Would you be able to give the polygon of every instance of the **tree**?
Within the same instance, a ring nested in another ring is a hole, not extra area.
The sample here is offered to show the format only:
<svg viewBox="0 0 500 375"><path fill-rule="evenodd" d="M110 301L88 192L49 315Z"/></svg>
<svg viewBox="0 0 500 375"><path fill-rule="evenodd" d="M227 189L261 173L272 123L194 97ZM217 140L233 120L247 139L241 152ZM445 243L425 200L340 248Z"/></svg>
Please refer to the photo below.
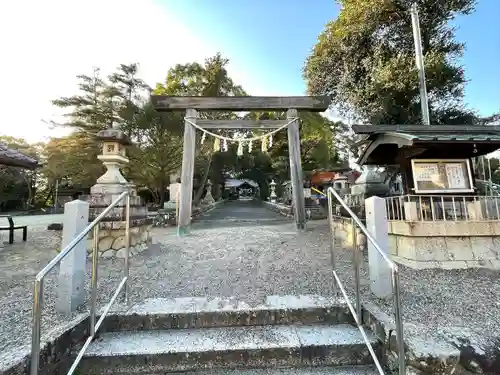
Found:
<svg viewBox="0 0 500 375"><path fill-rule="evenodd" d="M164 83L158 83L153 94L160 95L197 96L244 96L246 94L242 87L235 84L228 74L227 67L229 60L223 57L219 53L214 56L206 59L203 65L198 63L178 64L168 71L166 79ZM194 197L195 204L200 200L204 192L205 185L209 177L214 154L213 145L207 142L201 147L197 148L195 170L195 177L197 181L197 190ZM236 118L235 114L231 112L220 112L215 115L209 112L199 112L199 118L224 119ZM222 135L228 133L218 132Z"/></svg>
<svg viewBox="0 0 500 375"><path fill-rule="evenodd" d="M41 171L43 175L47 180L48 189L52 190L57 179L64 186L72 188L87 188L95 184L97 179L104 173L104 168L101 162L97 158L101 151L99 145L93 137L84 132L79 131L65 137L57 138L51 138L47 143L45 147L44 154L45 163Z"/></svg>
<svg viewBox="0 0 500 375"><path fill-rule="evenodd" d="M170 114L167 116L163 116L156 112L150 102L146 102L139 109L134 119L133 124L130 130L134 132L140 140L129 148L128 153L130 161L129 165L126 169L128 177L139 186L147 187L151 191L156 202L162 205L165 198L166 189L171 180L169 175L179 170L182 160L182 145L183 139L180 133L180 126L182 119L179 114Z"/></svg>
<svg viewBox="0 0 500 375"><path fill-rule="evenodd" d="M338 0L342 8L337 19L328 23L306 61L304 72L310 94L328 94L333 96L333 105L344 115L353 113L359 119L374 124L406 124L421 122L418 75L415 67L414 46L411 24L410 7L414 0ZM464 45L454 40L454 30L450 23L457 15L468 15L474 10L475 0L442 1L418 0L418 7L421 26L422 44L425 57L426 81L429 98L431 122L435 124L469 124L477 122L476 116L462 104L463 90L466 80L463 67L457 62L464 49Z"/></svg>
<svg viewBox="0 0 500 375"><path fill-rule="evenodd" d="M151 88L141 79L137 77L140 64L134 63L129 65L121 64L116 71L108 76L108 88L105 93L111 97L112 106L109 111L114 111L117 115L114 121L119 124L121 129L126 132L129 138L137 142L141 142L141 132L137 130L143 130L142 126L137 127L136 121L144 121L144 117L141 119L136 118L145 112L140 110L146 108L146 112L151 111L151 109L144 97L151 92Z"/></svg>
<svg viewBox="0 0 500 375"><path fill-rule="evenodd" d="M321 115L317 113L310 113L306 112L300 114L300 126L301 156L302 166L304 170L327 169L337 166L341 163L342 157L336 148L344 141L336 140L336 135L340 128L334 123ZM273 146L269 150L269 157L271 158L275 177L277 177L281 180L288 180L290 175L289 164L289 159L288 138L286 128L273 135ZM285 114L271 113L254 115L262 119L275 119L284 118ZM255 148L257 150L261 149L258 143ZM268 175L268 179L272 177Z"/></svg>
<svg viewBox="0 0 500 375"><path fill-rule="evenodd" d="M100 76L100 68L94 68L92 76L84 75L77 75L78 82L79 93L70 97L63 97L52 101L55 106L69 110L64 116L69 120L62 124L53 123L54 125L59 126L69 127L76 131L84 132L90 135L94 135L99 131L108 127L113 123L114 115L112 108L110 96L114 96L116 94L110 90L106 83Z"/></svg>

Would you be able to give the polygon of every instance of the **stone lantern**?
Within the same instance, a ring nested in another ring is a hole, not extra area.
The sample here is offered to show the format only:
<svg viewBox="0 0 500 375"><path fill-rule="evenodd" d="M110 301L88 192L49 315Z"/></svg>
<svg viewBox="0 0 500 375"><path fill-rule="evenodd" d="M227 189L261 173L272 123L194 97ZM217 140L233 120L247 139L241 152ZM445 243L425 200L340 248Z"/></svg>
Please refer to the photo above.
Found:
<svg viewBox="0 0 500 375"><path fill-rule="evenodd" d="M271 191L270 194L270 199L271 203L276 203L276 197L277 199L276 190L276 183L273 178L270 184Z"/></svg>
<svg viewBox="0 0 500 375"><path fill-rule="evenodd" d="M215 202L211 192L212 186L210 179L208 179L206 185L206 194L204 198L204 203L207 204L211 204Z"/></svg>
<svg viewBox="0 0 500 375"><path fill-rule="evenodd" d="M126 147L132 144L124 132L114 127L99 132L96 138L102 142L102 154L97 157L106 166L106 172L97 179L96 185L92 186L90 196L81 197L90 203L89 221L92 221L102 212L123 192L128 191L130 195L130 256L147 248L151 240L150 233L151 221L147 217L147 207L141 202L141 198L137 196L134 185L129 183L122 174L120 168L127 164L129 160L126 155ZM126 199L124 199L99 223L99 234L98 249L100 257L110 258L116 257L121 258L125 257L126 252L125 235L127 215ZM88 248L90 252L93 245L93 232L90 232L88 240Z"/></svg>
<svg viewBox="0 0 500 375"><path fill-rule="evenodd" d="M126 156L126 146L129 146L131 143L127 136L119 129L112 128L100 131L97 135L97 139L102 141L102 154L97 157L103 163L106 168L106 172L102 176L97 179L97 184L91 188L91 194L98 193L120 194L128 188L129 184L122 174L120 168L127 164L129 160Z"/></svg>

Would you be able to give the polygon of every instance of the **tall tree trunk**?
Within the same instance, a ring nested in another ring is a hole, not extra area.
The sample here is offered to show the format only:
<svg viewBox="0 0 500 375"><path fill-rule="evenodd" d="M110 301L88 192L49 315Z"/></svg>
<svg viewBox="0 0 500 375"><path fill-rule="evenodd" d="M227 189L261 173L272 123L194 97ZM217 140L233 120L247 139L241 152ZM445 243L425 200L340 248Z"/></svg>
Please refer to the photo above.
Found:
<svg viewBox="0 0 500 375"><path fill-rule="evenodd" d="M207 166L202 179L200 186L195 194L194 200L193 201L193 205L198 205L204 192L206 182L207 182L210 170L212 160L213 152L211 152L208 159Z"/></svg>
<svg viewBox="0 0 500 375"><path fill-rule="evenodd" d="M48 192L43 203L45 205L46 205L49 199L53 196L54 189L53 185Z"/></svg>
<svg viewBox="0 0 500 375"><path fill-rule="evenodd" d="M160 200L159 202L160 208L164 208L163 207L165 201L165 199L166 193L165 195L166 185L163 179L160 185Z"/></svg>

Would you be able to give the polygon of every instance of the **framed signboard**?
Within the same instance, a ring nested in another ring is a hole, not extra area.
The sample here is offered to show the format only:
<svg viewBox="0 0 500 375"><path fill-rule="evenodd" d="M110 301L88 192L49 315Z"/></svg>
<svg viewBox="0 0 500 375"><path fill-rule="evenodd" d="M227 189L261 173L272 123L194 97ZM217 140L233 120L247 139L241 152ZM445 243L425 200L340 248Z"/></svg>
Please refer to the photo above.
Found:
<svg viewBox="0 0 500 375"><path fill-rule="evenodd" d="M469 159L444 159L440 160L428 159L413 159L411 162L415 193L419 194L448 193L459 193L474 192L474 187L472 183L472 176Z"/></svg>

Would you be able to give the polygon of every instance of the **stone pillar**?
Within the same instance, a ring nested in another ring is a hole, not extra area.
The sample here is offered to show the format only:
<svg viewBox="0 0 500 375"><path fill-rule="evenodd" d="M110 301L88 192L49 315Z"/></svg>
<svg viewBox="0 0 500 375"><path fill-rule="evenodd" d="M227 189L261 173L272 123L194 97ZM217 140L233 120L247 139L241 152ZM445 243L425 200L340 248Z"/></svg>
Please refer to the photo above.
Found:
<svg viewBox="0 0 500 375"><path fill-rule="evenodd" d="M212 184L210 180L211 179L208 179L206 185L206 194L204 198L204 203L207 204L213 204L215 201L212 195L211 188L212 190Z"/></svg>
<svg viewBox="0 0 500 375"><path fill-rule="evenodd" d="M271 203L276 203L276 199L277 197L275 189L276 189L276 183L273 178L270 184L270 190L271 188L270 195L270 199Z"/></svg>
<svg viewBox="0 0 500 375"><path fill-rule="evenodd" d="M67 316L76 311L78 307L84 304L86 299L86 269L87 243L85 238L79 242L67 256L61 261L59 271L56 308L58 312ZM89 203L79 200L75 200L65 204L64 209L64 218L61 251L81 233L88 226L89 216Z"/></svg>
<svg viewBox="0 0 500 375"><path fill-rule="evenodd" d="M164 203L164 209L176 209L178 202L179 204L178 199L180 195L180 185L181 187L180 179L178 174L174 174L170 175L169 196L169 201Z"/></svg>
<svg viewBox="0 0 500 375"><path fill-rule="evenodd" d="M129 161L126 155L126 146L131 144L129 140L121 130L114 128L99 131L97 138L103 142L102 154L97 157L105 166L107 170L105 174L97 179L97 184L91 188L91 195L80 198L90 202L89 222L93 220L102 212L123 192L130 191L130 256L147 248L151 240L150 235L151 222L147 217L147 208L136 193L134 184L128 182L121 173L120 168ZM127 213L125 198L99 223L99 255L104 258L125 258L126 252L126 245L125 232ZM90 253L93 245L93 232L90 233L88 241L88 250Z"/></svg>
<svg viewBox="0 0 500 375"><path fill-rule="evenodd" d="M389 257L388 252L389 241L388 240L388 222L386 208L385 199L374 196L365 200L366 226L369 232L374 238L386 256ZM370 241L367 239L370 283L371 290L378 298L387 298L392 296L392 288L391 271L390 267Z"/></svg>

